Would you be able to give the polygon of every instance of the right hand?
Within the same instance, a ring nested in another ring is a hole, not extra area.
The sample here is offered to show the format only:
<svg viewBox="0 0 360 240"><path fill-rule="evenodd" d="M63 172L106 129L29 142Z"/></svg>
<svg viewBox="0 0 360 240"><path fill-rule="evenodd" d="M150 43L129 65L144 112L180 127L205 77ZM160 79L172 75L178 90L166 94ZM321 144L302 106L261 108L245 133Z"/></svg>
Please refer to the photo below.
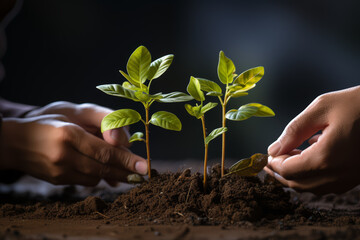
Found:
<svg viewBox="0 0 360 240"><path fill-rule="evenodd" d="M4 118L0 138L0 169L6 170L11 169L21 171L54 184L78 184L88 186L94 186L103 178L114 185L119 181L126 181L127 175L135 172L144 175L147 173L147 165L146 160L132 153L125 147L114 146L108 143L104 140L90 133L78 125L70 122L64 115L58 115L52 114L26 118Z"/></svg>
<svg viewBox="0 0 360 240"><path fill-rule="evenodd" d="M265 170L286 186L303 191L310 191L316 193L340 193L351 189L360 183L360 86L329 93L322 95L313 101L305 110L289 123L280 137L268 148L269 158L269 162ZM310 146L304 150L296 149L309 138ZM321 134L315 134L320 130Z"/></svg>

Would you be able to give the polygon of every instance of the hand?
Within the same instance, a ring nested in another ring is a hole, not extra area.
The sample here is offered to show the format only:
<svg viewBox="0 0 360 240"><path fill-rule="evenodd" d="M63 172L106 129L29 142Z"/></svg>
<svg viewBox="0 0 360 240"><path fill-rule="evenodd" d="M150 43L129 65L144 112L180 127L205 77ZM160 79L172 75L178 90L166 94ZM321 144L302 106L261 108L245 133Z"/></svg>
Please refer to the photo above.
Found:
<svg viewBox="0 0 360 240"><path fill-rule="evenodd" d="M68 102L63 101L59 101L50 104L38 109L32 111L28 113L25 117L33 117L50 114L59 114L67 117L68 121L78 125L88 132L101 138L102 138L110 144L114 146L123 146L128 147L130 146L129 139L130 135L127 127L107 131L101 134L100 128L102 119L108 114L112 112L110 109L100 106L93 104L88 103L82 104L76 104Z"/></svg>
<svg viewBox="0 0 360 240"><path fill-rule="evenodd" d="M113 132L109 131L107 137L110 144L92 133L98 132L101 120L110 110L92 104L78 105L62 102L28 113L27 117L22 119L16 118L4 118L0 141L0 169L13 169L25 172L33 176L50 182L54 184L78 184L90 186L96 185L101 178L106 179L111 185L115 185L118 181L125 181L128 174L135 172L142 174L147 174L147 165L144 159L131 153L125 146L128 142L126 137L128 133L126 129L121 129ZM49 111L59 111L65 115L43 115ZM119 136L116 140L111 136Z"/></svg>
<svg viewBox="0 0 360 240"><path fill-rule="evenodd" d="M360 176L359 172L360 166L360 86L344 90L325 94L315 99L305 110L289 123L280 137L268 148L269 162L265 170L286 186L303 191L311 191L315 193L338 193L347 191L354 187L360 183ZM295 148L299 146L308 139L310 146L303 151Z"/></svg>

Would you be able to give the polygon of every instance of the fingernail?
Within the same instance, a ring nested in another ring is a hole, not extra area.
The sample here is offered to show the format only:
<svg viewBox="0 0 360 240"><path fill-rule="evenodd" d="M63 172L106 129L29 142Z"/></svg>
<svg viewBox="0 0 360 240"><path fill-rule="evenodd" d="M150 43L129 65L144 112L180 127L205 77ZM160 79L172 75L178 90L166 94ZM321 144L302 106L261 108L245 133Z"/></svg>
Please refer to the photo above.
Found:
<svg viewBox="0 0 360 240"><path fill-rule="evenodd" d="M135 168L136 172L140 174L145 175L147 174L147 164L145 162L139 161L137 163L136 161Z"/></svg>
<svg viewBox="0 0 360 240"><path fill-rule="evenodd" d="M275 142L271 144L268 148L268 154L272 156L276 156L276 154L280 151L281 145L279 141L275 141Z"/></svg>
<svg viewBox="0 0 360 240"><path fill-rule="evenodd" d="M268 164L272 164L270 163L272 162L273 158L272 156L268 156Z"/></svg>

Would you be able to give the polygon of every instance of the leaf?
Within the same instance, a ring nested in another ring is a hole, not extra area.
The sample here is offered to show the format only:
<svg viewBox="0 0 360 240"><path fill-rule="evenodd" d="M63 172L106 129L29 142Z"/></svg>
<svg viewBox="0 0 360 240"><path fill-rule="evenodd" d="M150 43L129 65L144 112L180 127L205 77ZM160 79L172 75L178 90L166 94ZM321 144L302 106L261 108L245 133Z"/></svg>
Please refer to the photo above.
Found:
<svg viewBox="0 0 360 240"><path fill-rule="evenodd" d="M230 167L229 172L227 175L231 174L235 174L243 176L255 176L267 165L268 159L268 155L258 153L253 155L249 158L242 159L240 160Z"/></svg>
<svg viewBox="0 0 360 240"><path fill-rule="evenodd" d="M161 127L168 130L181 131L182 126L181 122L175 114L168 112L164 111L160 111L153 114L149 122L153 124L154 125Z"/></svg>
<svg viewBox="0 0 360 240"><path fill-rule="evenodd" d="M248 95L248 93L246 92L244 92L241 90L233 92L230 93L230 97L235 98Z"/></svg>
<svg viewBox="0 0 360 240"><path fill-rule="evenodd" d="M187 90L190 95L196 100L201 102L205 100L205 98L204 94L201 90L200 82L195 77L191 76L190 79L190 81L187 87Z"/></svg>
<svg viewBox="0 0 360 240"><path fill-rule="evenodd" d="M147 79L148 73L150 67L151 59L151 55L147 48L143 46L140 46L133 52L128 61L127 66L127 71L131 79L136 82L140 84L140 83L144 83Z"/></svg>
<svg viewBox="0 0 360 240"><path fill-rule="evenodd" d="M180 102L184 102L188 101L193 100L193 97L187 94L180 92L170 92L172 93L162 94L161 93L162 98L158 99L156 99L157 102L168 103Z"/></svg>
<svg viewBox="0 0 360 240"><path fill-rule="evenodd" d="M252 106L242 105L238 110L234 109L228 111L225 116L226 118L227 119L235 121L240 121L245 120L253 116L257 113L258 109L256 106Z"/></svg>
<svg viewBox="0 0 360 240"><path fill-rule="evenodd" d="M136 81L134 81L131 77L121 70L118 71L133 85L140 88L140 83Z"/></svg>
<svg viewBox="0 0 360 240"><path fill-rule="evenodd" d="M222 127L220 128L214 129L205 139L205 144L209 144L210 140L211 141L222 134L227 131L227 128L226 127Z"/></svg>
<svg viewBox="0 0 360 240"><path fill-rule="evenodd" d="M210 102L208 103L202 107L201 108L201 113L204 114L208 111L212 109L218 105L218 103L214 103Z"/></svg>
<svg viewBox="0 0 360 240"><path fill-rule="evenodd" d="M97 88L105 93L109 95L130 99L134 101L139 101L135 95L135 91L128 89L127 89L122 86L118 84L107 84L105 85L100 85L95 88Z"/></svg>
<svg viewBox="0 0 360 240"><path fill-rule="evenodd" d="M275 112L274 114L273 110L266 106L258 103L251 103L244 105L247 106L253 106L258 108L258 110L254 115L254 116L259 117L270 117L275 116Z"/></svg>
<svg viewBox="0 0 360 240"><path fill-rule="evenodd" d="M238 92L242 91L240 92L245 92L250 90L256 86L256 84L250 84L242 85L234 83L234 84L229 87L229 90L233 92L238 91Z"/></svg>
<svg viewBox="0 0 360 240"><path fill-rule="evenodd" d="M145 93L147 92L140 91L136 91L135 94L135 95L140 101L144 103L148 102L151 98L150 98L149 94Z"/></svg>
<svg viewBox="0 0 360 240"><path fill-rule="evenodd" d="M104 117L101 123L101 132L122 127L125 126L133 124L141 120L141 116L137 111L130 109L120 109L109 114Z"/></svg>
<svg viewBox="0 0 360 240"><path fill-rule="evenodd" d="M136 141L145 141L142 137L145 135L141 132L136 132L130 137L129 142L130 143Z"/></svg>
<svg viewBox="0 0 360 240"><path fill-rule="evenodd" d="M218 76L220 81L224 84L232 83L234 78L234 74L236 70L236 69L232 60L226 57L223 51L220 51L219 55L218 70Z"/></svg>
<svg viewBox="0 0 360 240"><path fill-rule="evenodd" d="M201 112L201 106L195 105L197 106L192 106L189 104L185 104L185 108L190 115L196 117L198 119L200 118L205 114Z"/></svg>
<svg viewBox="0 0 360 240"><path fill-rule="evenodd" d="M205 95L212 96L222 96L223 94L218 92L212 91L213 92L209 92Z"/></svg>
<svg viewBox="0 0 360 240"><path fill-rule="evenodd" d="M260 66L258 67L252 68L247 70L242 73L235 79L234 83L239 84L243 86L247 85L251 85L255 84L263 77L264 73L264 67Z"/></svg>
<svg viewBox="0 0 360 240"><path fill-rule="evenodd" d="M144 177L140 175L135 173L136 174L131 174L127 176L127 179L128 183L132 184L136 184L141 183L145 181Z"/></svg>
<svg viewBox="0 0 360 240"><path fill-rule="evenodd" d="M216 83L212 81L205 79L201 78L197 78L200 84L201 90L207 92L216 93L217 95L215 96L221 96L222 94L222 90L220 86ZM206 94L209 95L211 94Z"/></svg>
<svg viewBox="0 0 360 240"><path fill-rule="evenodd" d="M139 87L137 87L129 82L128 81L124 81L122 85L122 87L123 87L130 90L138 91L142 91L148 93L148 89L146 85L142 84L142 89Z"/></svg>
<svg viewBox="0 0 360 240"><path fill-rule="evenodd" d="M149 80L155 79L159 77L168 69L172 62L174 57L174 55L166 55L154 61L150 64L150 67L148 72L148 76L147 76Z"/></svg>

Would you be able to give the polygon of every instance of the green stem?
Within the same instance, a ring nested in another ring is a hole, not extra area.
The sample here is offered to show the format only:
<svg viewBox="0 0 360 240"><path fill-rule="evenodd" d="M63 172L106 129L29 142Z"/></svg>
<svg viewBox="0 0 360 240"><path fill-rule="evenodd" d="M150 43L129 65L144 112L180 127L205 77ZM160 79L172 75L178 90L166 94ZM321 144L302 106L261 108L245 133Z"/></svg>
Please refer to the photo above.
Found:
<svg viewBox="0 0 360 240"><path fill-rule="evenodd" d="M221 165L221 177L225 176L224 175L225 169L225 146L226 134L224 131L222 134L222 148ZM225 116L226 112L226 104L222 105L222 126L223 128L226 127L226 120Z"/></svg>
<svg viewBox="0 0 360 240"><path fill-rule="evenodd" d="M145 125L146 139L145 139L147 155L148 171L148 176L150 180L151 176L151 167L150 154L149 137L149 108L145 106L145 110L146 116Z"/></svg>
<svg viewBox="0 0 360 240"><path fill-rule="evenodd" d="M206 191L207 185L207 168L208 152L208 144L205 143L206 136L207 136L206 132L205 121L204 116L201 117L203 131L204 143L205 148L204 159L204 174L203 172L204 177L203 181L204 191Z"/></svg>

